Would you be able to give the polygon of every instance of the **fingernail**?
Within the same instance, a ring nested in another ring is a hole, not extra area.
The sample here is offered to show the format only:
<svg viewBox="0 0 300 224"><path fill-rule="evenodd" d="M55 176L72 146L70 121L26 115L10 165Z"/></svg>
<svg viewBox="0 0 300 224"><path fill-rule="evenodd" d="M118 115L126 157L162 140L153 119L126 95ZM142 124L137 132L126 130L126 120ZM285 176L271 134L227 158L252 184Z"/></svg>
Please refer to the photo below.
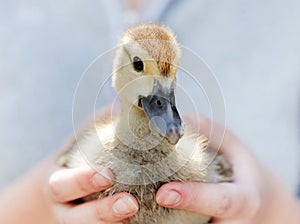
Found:
<svg viewBox="0 0 300 224"><path fill-rule="evenodd" d="M93 176L92 178L93 184L97 187L104 187L112 185L113 181L113 176L111 172L107 169L103 169L103 167L101 170L96 172Z"/></svg>
<svg viewBox="0 0 300 224"><path fill-rule="evenodd" d="M182 197L181 196L177 191L171 190L165 190L164 192L160 192L157 197L156 200L158 204L165 206L173 206L177 204L181 201Z"/></svg>
<svg viewBox="0 0 300 224"><path fill-rule="evenodd" d="M119 199L113 204L112 208L115 214L120 215L125 215L134 212L138 210L138 206L135 203L130 197L126 196L123 197Z"/></svg>

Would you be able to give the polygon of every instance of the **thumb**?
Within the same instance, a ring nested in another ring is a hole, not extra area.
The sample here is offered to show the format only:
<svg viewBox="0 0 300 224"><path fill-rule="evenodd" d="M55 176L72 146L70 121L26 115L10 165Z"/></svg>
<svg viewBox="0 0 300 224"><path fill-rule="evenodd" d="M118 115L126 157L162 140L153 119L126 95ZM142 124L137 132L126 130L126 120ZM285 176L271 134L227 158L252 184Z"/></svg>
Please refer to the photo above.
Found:
<svg viewBox="0 0 300 224"><path fill-rule="evenodd" d="M224 183L214 184L206 183L190 182L186 183L176 182L172 182L162 186L158 191L156 197L157 203L165 207L182 209L191 211L215 217L226 218L234 217L239 216L239 214L243 208L245 203L245 196L238 190L234 184L228 183Z"/></svg>

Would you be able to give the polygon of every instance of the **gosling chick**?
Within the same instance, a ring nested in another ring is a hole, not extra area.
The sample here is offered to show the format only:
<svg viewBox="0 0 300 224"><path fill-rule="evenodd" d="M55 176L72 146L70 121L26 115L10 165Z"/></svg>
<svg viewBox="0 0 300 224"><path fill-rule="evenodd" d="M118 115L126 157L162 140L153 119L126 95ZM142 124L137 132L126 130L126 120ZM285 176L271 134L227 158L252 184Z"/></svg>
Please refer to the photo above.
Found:
<svg viewBox="0 0 300 224"><path fill-rule="evenodd" d="M99 122L84 133L77 140L68 150L59 157L58 162L61 166L72 168L89 164L102 166L110 168L115 176L115 184L106 190L87 196L81 200L86 201L101 198L119 192L128 192L136 197L140 208L137 214L130 218L130 224L146 223L151 224L180 224L184 223L197 224L209 223L210 217L189 211L160 207L155 200L155 195L160 186L171 181L189 181L212 182L230 181L232 173L229 163L220 155L212 162L215 152L207 148L207 139L186 126L183 131L183 124L175 103L176 74L180 56L180 48L171 30L161 25L151 24L141 24L128 29L123 35L113 63L113 72L112 85L120 97L121 111L117 117Z"/></svg>

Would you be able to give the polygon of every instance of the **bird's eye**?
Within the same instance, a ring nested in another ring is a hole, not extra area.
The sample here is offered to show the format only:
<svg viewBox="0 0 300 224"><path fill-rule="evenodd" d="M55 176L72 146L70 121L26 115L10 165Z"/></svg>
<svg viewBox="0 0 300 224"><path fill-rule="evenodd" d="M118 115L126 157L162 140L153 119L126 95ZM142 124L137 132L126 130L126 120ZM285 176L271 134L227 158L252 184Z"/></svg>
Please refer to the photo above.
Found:
<svg viewBox="0 0 300 224"><path fill-rule="evenodd" d="M143 61L138 57L136 55L133 59L133 66L135 70L139 72L143 71L144 67Z"/></svg>

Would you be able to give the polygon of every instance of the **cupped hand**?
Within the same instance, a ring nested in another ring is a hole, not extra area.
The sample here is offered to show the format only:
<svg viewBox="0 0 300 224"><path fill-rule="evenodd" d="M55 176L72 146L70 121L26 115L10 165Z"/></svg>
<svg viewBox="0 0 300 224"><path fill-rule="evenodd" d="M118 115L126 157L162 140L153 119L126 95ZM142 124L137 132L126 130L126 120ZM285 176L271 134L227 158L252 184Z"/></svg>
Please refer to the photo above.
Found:
<svg viewBox="0 0 300 224"><path fill-rule="evenodd" d="M271 172L258 161L247 147L233 134L226 129L222 143L220 147L220 152L232 163L234 174L234 181L229 183L216 183L218 184L189 182L188 183L174 182L163 185L157 193L156 199L159 204L165 207L183 209L205 214L213 217L212 223L219 224L232 224L236 223L251 224L275 224L286 223L287 219L291 223L300 223L300 210L295 198L290 193L284 184ZM212 124L207 118L201 118L201 132L208 136ZM211 140L211 147L217 147L217 143ZM186 119L187 123L195 119Z"/></svg>
<svg viewBox="0 0 300 224"><path fill-rule="evenodd" d="M49 178L45 182L45 193L46 201L49 201L48 206L52 211L52 217L56 218L58 224L83 224L81 223L95 224L128 223L128 219L127 218L135 214L138 210L138 204L135 198L128 193L117 193L111 196L78 204L74 203L78 199L82 198L96 192L104 190L112 186L114 179L112 172L108 169L100 168L101 172L95 170L90 167L68 168L63 168L55 166L50 172ZM111 112L111 106L107 106L97 113L96 117L100 120L108 117ZM67 139L67 140L60 151L63 151L71 145L74 141L74 137ZM79 132L84 131L85 124ZM85 123L88 124L89 120Z"/></svg>
<svg viewBox="0 0 300 224"><path fill-rule="evenodd" d="M133 215L137 212L138 208L137 202L133 196L127 193L118 193L108 197L79 204L74 203L74 200L84 197L88 195L105 189L109 187L113 184L113 178L112 173L108 170L104 170L101 174L89 167L79 167L81 168L65 169L61 169L54 172L50 177L46 187L46 197L49 197L49 205L52 210L54 216L59 224L77 224L86 223L90 224L123 223L127 223L127 218ZM105 178L110 176L110 179Z"/></svg>

